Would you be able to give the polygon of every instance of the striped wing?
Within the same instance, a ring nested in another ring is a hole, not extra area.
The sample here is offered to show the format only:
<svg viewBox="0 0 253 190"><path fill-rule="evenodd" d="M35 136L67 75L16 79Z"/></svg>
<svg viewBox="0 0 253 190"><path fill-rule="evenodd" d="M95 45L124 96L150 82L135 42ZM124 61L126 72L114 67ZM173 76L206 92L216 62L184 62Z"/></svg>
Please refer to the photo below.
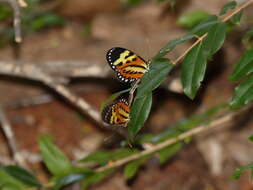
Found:
<svg viewBox="0 0 253 190"><path fill-rule="evenodd" d="M110 125L115 125L120 126L125 124L129 121L129 117L130 109L128 103L126 99L120 99L118 100L117 100L113 103L109 105L106 106L102 112L102 118L104 122Z"/></svg>
<svg viewBox="0 0 253 190"><path fill-rule="evenodd" d="M118 79L122 82L132 82L140 78L148 71L149 67L148 63L143 59L142 58L131 51L123 48L117 47L110 49L107 53L106 57L109 64L114 71L116 71Z"/></svg>

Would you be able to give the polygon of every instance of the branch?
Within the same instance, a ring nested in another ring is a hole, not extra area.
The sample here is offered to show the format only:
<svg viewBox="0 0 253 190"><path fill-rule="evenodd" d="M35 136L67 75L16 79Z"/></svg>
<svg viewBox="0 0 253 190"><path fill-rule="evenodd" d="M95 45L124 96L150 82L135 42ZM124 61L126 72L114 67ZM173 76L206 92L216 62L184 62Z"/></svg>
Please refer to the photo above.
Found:
<svg viewBox="0 0 253 190"><path fill-rule="evenodd" d="M236 112L230 113L226 115L216 119L205 125L201 125L183 133L176 137L167 140L158 144L154 145L147 149L143 151L129 156L111 163L105 166L100 167L94 170L98 172L99 172L103 171L117 167L119 167L127 163L135 160L150 154L160 151L160 150L169 146L185 139L201 133L209 131L209 130L217 128L231 121L234 117L235 116L241 113L247 109L248 108Z"/></svg>
<svg viewBox="0 0 253 190"><path fill-rule="evenodd" d="M234 16L234 15L238 13L243 9L247 7L251 4L253 3L253 0L250 0L244 3L228 14L224 16L221 20L222 22L226 22L227 21ZM207 33L203 34L205 35L200 36L196 42L191 46L180 56L174 61L172 61L172 64L177 64L181 59L185 57L188 52L201 42L204 40L207 35Z"/></svg>
<svg viewBox="0 0 253 190"><path fill-rule="evenodd" d="M97 123L101 125L101 120L99 112L94 109L90 106L88 102L72 93L68 88L56 82L55 82L54 78L40 70L40 69L33 65L20 65L2 64L0 68L0 74L9 75L27 78L29 79L36 80L43 83L48 86L55 91L60 95L67 99L67 100L78 108L85 114L89 116L91 118Z"/></svg>
<svg viewBox="0 0 253 190"><path fill-rule="evenodd" d="M15 163L24 167L27 168L27 165L24 158L19 150L14 133L13 134L12 128L8 120L2 107L0 105L0 120L2 129L5 136L7 140L7 143L9 147L11 154L12 155L15 162Z"/></svg>

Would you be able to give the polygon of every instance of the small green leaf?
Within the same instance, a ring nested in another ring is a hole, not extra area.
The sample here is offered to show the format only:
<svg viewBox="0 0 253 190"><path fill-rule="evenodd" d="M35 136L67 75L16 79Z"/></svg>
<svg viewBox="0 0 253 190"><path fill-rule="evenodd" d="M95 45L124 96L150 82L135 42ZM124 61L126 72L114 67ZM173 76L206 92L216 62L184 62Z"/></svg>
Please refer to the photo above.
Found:
<svg viewBox="0 0 253 190"><path fill-rule="evenodd" d="M161 58L163 57L171 51L179 44L192 39L195 37L193 34L188 34L184 36L177 39L173 40L169 42L162 48L160 50L157 54L158 55L155 55L153 59L155 59L153 60Z"/></svg>
<svg viewBox="0 0 253 190"><path fill-rule="evenodd" d="M138 170L144 162L150 158L150 155L146 156L145 156L139 159L133 161L127 164L124 168L124 176L128 179L132 178L133 177L134 177Z"/></svg>
<svg viewBox="0 0 253 190"><path fill-rule="evenodd" d="M202 47L202 43L201 43L196 46L188 53L184 59L182 67L181 79L182 81L183 89L185 93L189 98L194 99L203 79L205 73L207 60L203 50Z"/></svg>
<svg viewBox="0 0 253 190"><path fill-rule="evenodd" d="M7 173L14 178L20 181L28 186L38 186L36 187L40 186L40 184L38 180L37 180L35 176L26 170L18 166L4 166L3 169Z"/></svg>
<svg viewBox="0 0 253 190"><path fill-rule="evenodd" d="M160 85L161 83L172 69L174 65L170 64L169 65L169 60L166 58L161 58L159 59L153 60L151 64L150 63L150 68L149 72L147 72L141 80L141 82L139 86L138 85L137 93L135 98L137 99L142 97L145 96L150 93Z"/></svg>
<svg viewBox="0 0 253 190"><path fill-rule="evenodd" d="M11 8L5 5L0 5L0 20L2 21L6 19L11 16L13 11L12 10Z"/></svg>
<svg viewBox="0 0 253 190"><path fill-rule="evenodd" d="M112 173L115 169L109 169L101 172L97 172L92 175L87 177L82 180L81 188L82 190L86 190L90 184L101 181L103 179Z"/></svg>
<svg viewBox="0 0 253 190"><path fill-rule="evenodd" d="M27 190L28 188L28 186L27 186L20 181L9 175L5 170L1 169L0 170L0 188L4 190Z"/></svg>
<svg viewBox="0 0 253 190"><path fill-rule="evenodd" d="M115 161L119 159L123 158L136 153L140 151L139 150L134 148L121 148L123 149L119 149L114 151L110 154L110 159L111 161Z"/></svg>
<svg viewBox="0 0 253 190"><path fill-rule="evenodd" d="M179 142L177 143L176 143L159 151L159 159L161 164L165 163L168 159L177 153L182 149L183 145L183 143Z"/></svg>
<svg viewBox="0 0 253 190"><path fill-rule="evenodd" d="M101 164L99 165L104 165L108 163L110 161L114 161L121 158L125 157L138 152L138 150L136 149L123 148L110 152L108 152L98 151L90 154L84 158L78 161L83 162L93 162Z"/></svg>
<svg viewBox="0 0 253 190"><path fill-rule="evenodd" d="M247 75L251 74L253 71L253 48L247 50L240 59L236 65L229 79L232 81L236 81L239 80Z"/></svg>
<svg viewBox="0 0 253 190"><path fill-rule="evenodd" d="M110 159L110 154L107 152L100 151L96 151L96 152L90 154L84 158L79 161L82 162L93 162L98 163L102 165L108 164L107 163Z"/></svg>
<svg viewBox="0 0 253 190"><path fill-rule="evenodd" d="M130 88L123 90L115 93L111 95L111 96L101 103L100 110L101 112L104 108L104 107L111 103L117 98L124 93L128 92L132 89Z"/></svg>
<svg viewBox="0 0 253 190"><path fill-rule="evenodd" d="M241 10L240 12L234 15L230 20L232 23L236 25L240 24L240 23L243 13Z"/></svg>
<svg viewBox="0 0 253 190"><path fill-rule="evenodd" d="M90 175L86 174L88 175L84 174L71 174L69 175L59 179L55 180L56 181L54 186L54 190L58 190L62 188L62 187L75 182L78 181L80 181L86 177Z"/></svg>
<svg viewBox="0 0 253 190"><path fill-rule="evenodd" d="M34 31L38 31L45 28L56 26L63 26L65 24L65 20L62 18L52 13L47 13L39 15L32 20L30 24L30 25Z"/></svg>
<svg viewBox="0 0 253 190"><path fill-rule="evenodd" d="M131 107L130 117L130 121L128 125L128 131L130 135L130 136L132 139L143 126L150 112L152 104L152 93L150 93L140 98L135 98L132 106Z"/></svg>
<svg viewBox="0 0 253 190"><path fill-rule="evenodd" d="M253 142L253 133L249 138L249 140Z"/></svg>
<svg viewBox="0 0 253 190"><path fill-rule="evenodd" d="M235 90L232 100L230 103L230 106L233 108L238 108L244 105L245 105L250 102L253 98L253 75L251 75L251 76L247 78L236 87Z"/></svg>
<svg viewBox="0 0 253 190"><path fill-rule="evenodd" d="M220 22L220 23L215 24L209 28L208 35L204 40L203 45L203 50L208 58L210 57L218 51L222 46L225 40L226 34L226 27L225 23Z"/></svg>
<svg viewBox="0 0 253 190"><path fill-rule="evenodd" d="M42 156L44 162L51 173L57 176L63 176L67 175L71 172L73 168L71 163L70 161L64 154L52 141L48 136L41 136L39 140L39 146Z"/></svg>
<svg viewBox="0 0 253 190"><path fill-rule="evenodd" d="M234 173L232 174L232 178L237 179L239 179L243 171L244 172L246 170L251 169L249 170L253 170L253 163L250 163L250 164L243 166L239 168L235 169Z"/></svg>
<svg viewBox="0 0 253 190"><path fill-rule="evenodd" d="M237 2L235 1L231 1L227 3L226 3L221 10L219 14L220 16L226 14L229 9L233 9L237 6Z"/></svg>
<svg viewBox="0 0 253 190"><path fill-rule="evenodd" d="M183 15L179 17L178 21L177 19L177 24L180 26L188 28L192 28L199 24L202 21L210 16L210 13L205 12L207 11L200 10L196 10L191 12L190 12Z"/></svg>
<svg viewBox="0 0 253 190"><path fill-rule="evenodd" d="M219 23L218 18L218 17L214 15L210 15L209 17L205 19L201 22L195 27L190 31L190 34L192 34L200 36L208 32L210 28L211 27L216 24Z"/></svg>
<svg viewBox="0 0 253 190"><path fill-rule="evenodd" d="M253 28L252 28L243 36L242 41L242 42L246 49L248 50L252 48L253 48Z"/></svg>

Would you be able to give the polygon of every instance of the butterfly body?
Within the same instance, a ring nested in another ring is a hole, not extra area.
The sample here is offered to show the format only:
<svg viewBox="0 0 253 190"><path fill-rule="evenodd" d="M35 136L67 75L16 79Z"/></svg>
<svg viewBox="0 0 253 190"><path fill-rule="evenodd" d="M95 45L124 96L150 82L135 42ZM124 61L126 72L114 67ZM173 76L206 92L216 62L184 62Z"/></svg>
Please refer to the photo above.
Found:
<svg viewBox="0 0 253 190"><path fill-rule="evenodd" d="M113 102L113 103L108 105L103 109L102 114L102 118L105 123L111 125L120 126L124 126L129 120L129 118L130 108L126 99L120 99Z"/></svg>
<svg viewBox="0 0 253 190"><path fill-rule="evenodd" d="M110 49L107 53L106 57L108 62L111 67L117 74L118 79L122 82L129 83L141 78L149 69L149 64L142 58L128 49L117 47Z"/></svg>

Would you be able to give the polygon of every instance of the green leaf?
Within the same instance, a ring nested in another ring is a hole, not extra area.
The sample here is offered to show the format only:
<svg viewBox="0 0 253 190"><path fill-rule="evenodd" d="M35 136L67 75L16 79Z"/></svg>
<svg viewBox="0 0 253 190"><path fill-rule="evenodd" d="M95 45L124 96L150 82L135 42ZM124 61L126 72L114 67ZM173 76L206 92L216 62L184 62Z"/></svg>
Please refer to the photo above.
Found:
<svg viewBox="0 0 253 190"><path fill-rule="evenodd" d="M233 9L237 6L237 2L235 1L231 1L227 3L226 3L221 10L219 14L220 16L226 14L229 9Z"/></svg>
<svg viewBox="0 0 253 190"><path fill-rule="evenodd" d="M145 96L150 93L160 85L161 83L172 69L174 65L170 64L169 65L169 60L166 58L161 58L159 59L153 60L151 64L150 65L150 70L142 77L140 85L138 86L137 93L135 98L137 99L142 97Z"/></svg>
<svg viewBox="0 0 253 190"><path fill-rule="evenodd" d="M150 155L146 155L148 156L145 156L139 159L133 161L127 164L124 168L124 176L128 179L132 178L133 177L134 177L138 170L144 162L150 158Z"/></svg>
<svg viewBox="0 0 253 190"><path fill-rule="evenodd" d="M249 140L253 142L253 133L249 138Z"/></svg>
<svg viewBox="0 0 253 190"><path fill-rule="evenodd" d="M34 31L38 31L45 28L56 26L63 26L65 24L65 20L62 18L52 13L46 13L38 16L31 21L30 25Z"/></svg>
<svg viewBox="0 0 253 190"><path fill-rule="evenodd" d="M2 21L6 19L11 16L13 11L12 10L11 8L5 5L0 5L0 20Z"/></svg>
<svg viewBox="0 0 253 190"><path fill-rule="evenodd" d="M253 48L253 28L252 28L243 36L242 41L243 45L247 48L245 49L249 49Z"/></svg>
<svg viewBox="0 0 253 190"><path fill-rule="evenodd" d="M54 188L54 190L58 190L62 188L62 187L75 182L77 181L81 181L82 179L86 179L84 178L90 175L87 174L71 174L69 175L64 177L56 180Z"/></svg>
<svg viewBox="0 0 253 190"><path fill-rule="evenodd" d="M130 121L128 124L128 131L130 135L130 136L132 139L143 126L150 112L152 104L152 93L150 93L140 98L135 98L132 106L131 107L130 117Z"/></svg>
<svg viewBox="0 0 253 190"><path fill-rule="evenodd" d="M230 103L230 106L233 108L238 108L244 105L245 105L250 102L253 98L253 75L251 75L251 76L247 78L236 87L235 90L232 100Z"/></svg>
<svg viewBox="0 0 253 190"><path fill-rule="evenodd" d="M253 163L251 163L249 164L236 169L232 175L232 178L237 179L239 179L243 171L244 172L246 170L251 169L249 170L253 170Z"/></svg>
<svg viewBox="0 0 253 190"><path fill-rule="evenodd" d="M206 57L202 48L202 43L201 43L196 46L188 53L184 59L182 66L182 70L181 77L183 89L185 93L189 98L194 99L203 79L205 73L207 60Z"/></svg>
<svg viewBox="0 0 253 190"><path fill-rule="evenodd" d="M108 152L98 151L90 154L84 158L78 161L83 162L95 162L101 164L99 165L104 165L108 163L110 161L114 161L118 159L123 158L130 155L138 152L138 150L137 149L121 148L123 149L114 150L116 151Z"/></svg>
<svg viewBox="0 0 253 190"><path fill-rule="evenodd" d="M177 143L176 143L159 151L159 159L161 164L165 163L168 159L177 153L182 149L183 145L183 143L179 142Z"/></svg>
<svg viewBox="0 0 253 190"><path fill-rule="evenodd" d="M101 181L103 179L112 173L115 169L109 169L101 172L97 172L92 175L87 177L83 179L81 186L81 189L83 190L87 189L90 184Z"/></svg>
<svg viewBox="0 0 253 190"><path fill-rule="evenodd" d="M39 146L42 156L43 160L45 163L50 172L54 175L59 176L63 176L67 175L71 172L73 168L71 163L70 161L64 154L52 141L48 136L41 136L39 140Z"/></svg>
<svg viewBox="0 0 253 190"><path fill-rule="evenodd" d="M253 72L253 48L247 50L240 59L236 65L229 79L232 81L235 81L239 80L247 75L248 75Z"/></svg>
<svg viewBox="0 0 253 190"><path fill-rule="evenodd" d="M208 32L208 36L204 39L203 46L203 50L208 58L210 57L219 50L222 46L225 40L226 34L226 27L225 23L219 22L221 23L217 23L211 26Z"/></svg>
<svg viewBox="0 0 253 190"><path fill-rule="evenodd" d="M243 13L241 10L240 12L234 15L230 20L232 23L236 25L240 24L240 23Z"/></svg>
<svg viewBox="0 0 253 190"><path fill-rule="evenodd" d="M100 110L101 112L104 108L104 107L111 103L117 98L124 93L128 92L132 89L130 88L123 90L115 93L111 95L111 96L101 103Z"/></svg>
<svg viewBox="0 0 253 190"><path fill-rule="evenodd" d="M9 175L5 170L1 169L0 170L0 188L4 190L27 190L28 188L28 186L27 186L20 181Z"/></svg>
<svg viewBox="0 0 253 190"><path fill-rule="evenodd" d="M206 68L207 58L211 57L222 45L224 43L225 37L226 32L224 23L217 22L208 27L208 34L206 38L205 37L204 42L203 42L193 48L186 56L183 62L182 69L182 73L181 73L183 88L186 95L192 99L196 96L197 91L199 88L204 77Z"/></svg>
<svg viewBox="0 0 253 190"><path fill-rule="evenodd" d="M153 59L155 59L153 60L161 58L163 57L171 51L179 44L192 39L195 37L193 34L188 34L184 36L177 39L173 40L169 42L162 48L160 50L157 54L158 55L155 55Z"/></svg>
<svg viewBox="0 0 253 190"><path fill-rule="evenodd" d="M211 27L216 24L219 23L218 18L217 16L213 15L209 16L209 17L205 19L201 22L195 27L190 31L190 34L192 34L200 36L208 32L210 28Z"/></svg>
<svg viewBox="0 0 253 190"><path fill-rule="evenodd" d="M37 180L35 176L26 170L18 166L4 166L2 169L11 176L16 179L20 181L28 186L38 186L36 187L40 186L40 184L38 180Z"/></svg>
<svg viewBox="0 0 253 190"><path fill-rule="evenodd" d="M188 28L192 28L199 24L202 21L210 16L210 13L207 12L202 10L197 10L190 12L183 15L179 17L178 21L177 19L177 24L180 26Z"/></svg>
<svg viewBox="0 0 253 190"><path fill-rule="evenodd" d="M108 152L98 151L95 152L90 154L84 158L79 161L82 162L93 162L98 163L102 165L108 164L106 163L110 160L110 156Z"/></svg>

